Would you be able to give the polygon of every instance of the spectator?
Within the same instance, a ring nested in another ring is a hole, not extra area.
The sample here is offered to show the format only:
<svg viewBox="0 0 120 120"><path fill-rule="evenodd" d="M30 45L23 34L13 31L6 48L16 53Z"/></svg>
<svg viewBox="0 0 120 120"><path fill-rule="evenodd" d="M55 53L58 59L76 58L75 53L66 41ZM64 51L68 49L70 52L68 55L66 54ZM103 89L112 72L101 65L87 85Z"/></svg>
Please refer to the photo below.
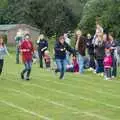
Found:
<svg viewBox="0 0 120 120"><path fill-rule="evenodd" d="M47 49L44 53L44 58L45 64L47 69L51 67L51 58L49 54L49 51Z"/></svg>
<svg viewBox="0 0 120 120"><path fill-rule="evenodd" d="M19 60L20 62L19 57L20 52L19 47L20 43L23 39L23 33L22 29L19 29L16 34L15 38L16 46L16 64L19 64Z"/></svg>
<svg viewBox="0 0 120 120"><path fill-rule="evenodd" d="M76 33L76 46L75 47L77 51L78 51L77 56L79 67L79 72L82 73L84 72L84 59L86 47L86 41L85 37L82 36L82 33L79 29Z"/></svg>
<svg viewBox="0 0 120 120"><path fill-rule="evenodd" d="M0 76L1 74L3 69L4 61L4 57L7 53L8 55L8 52L6 46L4 42L3 37L4 36L0 35Z"/></svg>
<svg viewBox="0 0 120 120"><path fill-rule="evenodd" d="M112 33L108 33L110 34L107 34L105 42L105 48L112 50L111 51L112 58L113 62L112 67L113 68L112 71L112 76L113 78L117 76L117 59L115 55L115 51L117 44L117 43L114 39Z"/></svg>
<svg viewBox="0 0 120 120"><path fill-rule="evenodd" d="M92 42L93 38L90 34L87 34L87 41L86 42L87 50L89 57L89 66L90 70L94 70L95 68L95 59L94 50L94 46Z"/></svg>
<svg viewBox="0 0 120 120"><path fill-rule="evenodd" d="M76 56L73 56L72 59L73 68L73 72L77 73L78 71L79 73L79 67Z"/></svg>
<svg viewBox="0 0 120 120"><path fill-rule="evenodd" d="M44 53L48 48L48 43L46 39L45 41L45 38L43 34L41 34L38 39L37 41L38 49L39 58L40 64L40 68L43 68L43 59Z"/></svg>
<svg viewBox="0 0 120 120"><path fill-rule="evenodd" d="M64 38L66 43L70 46L71 46L71 41L68 37L67 33L64 33ZM70 59L70 53L71 52L67 51L66 56L66 61L69 66L71 64Z"/></svg>
<svg viewBox="0 0 120 120"><path fill-rule="evenodd" d="M95 45L95 52L96 66L96 73L103 73L104 71L103 61L105 53L105 45L103 40L103 36L97 36L97 38L94 45Z"/></svg>
<svg viewBox="0 0 120 120"><path fill-rule="evenodd" d="M110 49L106 49L105 51L104 64L104 74L105 80L107 80L111 79L112 75L111 74L112 62L112 58L111 54Z"/></svg>

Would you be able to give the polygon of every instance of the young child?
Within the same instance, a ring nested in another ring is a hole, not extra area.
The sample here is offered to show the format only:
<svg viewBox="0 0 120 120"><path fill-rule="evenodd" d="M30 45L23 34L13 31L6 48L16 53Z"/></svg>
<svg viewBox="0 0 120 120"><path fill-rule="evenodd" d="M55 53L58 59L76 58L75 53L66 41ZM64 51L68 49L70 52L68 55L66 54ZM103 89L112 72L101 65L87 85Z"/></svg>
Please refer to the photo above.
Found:
<svg viewBox="0 0 120 120"><path fill-rule="evenodd" d="M47 49L44 53L44 59L46 67L46 68L50 68L51 66L51 58L49 54L49 51Z"/></svg>
<svg viewBox="0 0 120 120"><path fill-rule="evenodd" d="M0 75L1 75L4 63L4 57L7 53L8 55L8 52L6 46L4 42L3 37L4 36L0 35Z"/></svg>
<svg viewBox="0 0 120 120"><path fill-rule="evenodd" d="M75 73L79 72L79 67L76 56L73 56L72 61L73 66L73 70Z"/></svg>
<svg viewBox="0 0 120 120"><path fill-rule="evenodd" d="M112 58L111 53L109 49L106 49L105 51L104 64L104 74L105 80L107 80L111 79L112 75L111 74L112 62Z"/></svg>

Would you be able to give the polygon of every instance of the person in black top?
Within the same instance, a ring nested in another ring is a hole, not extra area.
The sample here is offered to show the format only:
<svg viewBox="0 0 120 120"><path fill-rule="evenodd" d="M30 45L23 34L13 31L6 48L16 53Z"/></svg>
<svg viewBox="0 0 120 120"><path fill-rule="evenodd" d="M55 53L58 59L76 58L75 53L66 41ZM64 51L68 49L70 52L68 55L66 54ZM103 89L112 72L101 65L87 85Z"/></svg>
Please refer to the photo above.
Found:
<svg viewBox="0 0 120 120"><path fill-rule="evenodd" d="M97 36L97 37L94 44L94 48L96 63L96 73L103 73L104 72L103 59L104 61L105 51L105 44L103 40L103 36Z"/></svg>
<svg viewBox="0 0 120 120"><path fill-rule="evenodd" d="M43 68L43 59L44 53L48 48L48 44L47 40L44 39L44 35L42 34L41 34L38 39L37 42L38 47L38 51L40 63L40 68Z"/></svg>
<svg viewBox="0 0 120 120"><path fill-rule="evenodd" d="M89 68L91 69L95 69L95 59L94 50L94 46L92 42L93 38L90 34L87 34L87 41L86 42L87 50L89 57Z"/></svg>
<svg viewBox="0 0 120 120"><path fill-rule="evenodd" d="M66 51L68 51L74 54L74 52L75 54L74 49L71 48L65 41L64 36L60 36L58 41L56 43L54 48L55 52L55 59L57 66L58 71L60 71L60 75L59 79L63 79L64 78L64 74L66 70Z"/></svg>

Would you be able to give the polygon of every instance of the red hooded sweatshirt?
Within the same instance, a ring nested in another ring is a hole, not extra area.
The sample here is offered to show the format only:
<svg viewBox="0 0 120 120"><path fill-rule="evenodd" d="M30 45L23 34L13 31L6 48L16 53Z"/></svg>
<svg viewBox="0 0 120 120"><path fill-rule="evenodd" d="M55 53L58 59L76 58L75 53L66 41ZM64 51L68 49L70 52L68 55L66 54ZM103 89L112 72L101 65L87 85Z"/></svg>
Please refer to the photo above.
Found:
<svg viewBox="0 0 120 120"><path fill-rule="evenodd" d="M32 61L32 57L34 50L32 42L29 40L24 40L21 42L20 49L20 50L22 54L22 58L23 62L30 61Z"/></svg>

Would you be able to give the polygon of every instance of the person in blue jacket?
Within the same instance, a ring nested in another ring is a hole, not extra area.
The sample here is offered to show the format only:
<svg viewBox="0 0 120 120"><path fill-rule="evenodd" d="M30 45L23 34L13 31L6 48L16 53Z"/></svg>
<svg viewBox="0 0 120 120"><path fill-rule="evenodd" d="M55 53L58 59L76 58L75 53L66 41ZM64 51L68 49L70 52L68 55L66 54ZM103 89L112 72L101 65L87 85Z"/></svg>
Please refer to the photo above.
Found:
<svg viewBox="0 0 120 120"><path fill-rule="evenodd" d="M38 52L40 64L40 68L43 68L43 59L44 53L48 48L48 44L47 39L46 41L43 34L41 34L38 39L37 42L38 48Z"/></svg>
<svg viewBox="0 0 120 120"><path fill-rule="evenodd" d="M60 71L60 75L59 79L63 79L64 78L64 74L66 70L66 51L68 51L74 54L75 54L74 48L73 50L65 41L64 36L60 36L57 42L56 43L54 48L55 52L55 59L57 66L58 71ZM56 71L57 73L57 70Z"/></svg>

